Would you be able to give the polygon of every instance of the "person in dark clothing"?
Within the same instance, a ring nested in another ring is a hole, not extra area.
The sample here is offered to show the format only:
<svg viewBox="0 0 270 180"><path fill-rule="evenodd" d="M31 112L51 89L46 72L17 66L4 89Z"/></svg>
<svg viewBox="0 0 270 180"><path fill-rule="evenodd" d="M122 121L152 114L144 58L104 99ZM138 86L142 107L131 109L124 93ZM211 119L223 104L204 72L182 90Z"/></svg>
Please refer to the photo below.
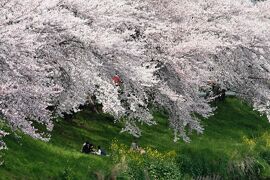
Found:
<svg viewBox="0 0 270 180"><path fill-rule="evenodd" d="M220 88L220 86L218 84L214 83L212 85L212 91L214 96L219 95L221 91Z"/></svg>
<svg viewBox="0 0 270 180"><path fill-rule="evenodd" d="M220 100L223 101L225 100L226 92L226 90L224 89L222 89L219 97Z"/></svg>
<svg viewBox="0 0 270 180"><path fill-rule="evenodd" d="M91 147L89 142L87 140L83 145L81 152L84 153L88 154L92 151L90 151L90 147Z"/></svg>
<svg viewBox="0 0 270 180"><path fill-rule="evenodd" d="M108 156L105 150L103 149L101 149L101 155L104 156Z"/></svg>

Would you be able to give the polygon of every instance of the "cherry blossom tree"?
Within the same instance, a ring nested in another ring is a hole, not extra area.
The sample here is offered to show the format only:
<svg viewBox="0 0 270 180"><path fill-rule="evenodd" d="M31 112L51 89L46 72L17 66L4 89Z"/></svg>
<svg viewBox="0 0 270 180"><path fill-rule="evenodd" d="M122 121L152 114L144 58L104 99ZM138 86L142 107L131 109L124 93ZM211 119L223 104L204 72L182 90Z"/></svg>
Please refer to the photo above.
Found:
<svg viewBox="0 0 270 180"><path fill-rule="evenodd" d="M93 96L101 104L104 112L112 113L116 120L125 120L126 126L122 129L136 136L142 135L137 123L150 125L155 124L149 108L153 105L162 106L170 113L170 125L175 133L175 141L180 137L186 141L190 141L185 132L194 130L201 134L204 130L197 115L208 117L214 113L214 109L209 104L210 99L199 97L201 87L207 86L209 81L213 81L223 89L232 90L252 105L256 109L270 118L270 63L269 59L270 31L270 2L266 1L254 3L247 0L222 0L218 1L210 0L150 0L146 1L140 0L39 0L1 0L0 5L0 68L1 72L0 83L0 111L3 117L13 128L17 128L34 137L48 140L49 136L38 132L32 124L35 121L46 126L49 132L53 127L53 117L76 112L80 110L79 106L91 102ZM117 73L123 82L116 86L112 79Z"/></svg>

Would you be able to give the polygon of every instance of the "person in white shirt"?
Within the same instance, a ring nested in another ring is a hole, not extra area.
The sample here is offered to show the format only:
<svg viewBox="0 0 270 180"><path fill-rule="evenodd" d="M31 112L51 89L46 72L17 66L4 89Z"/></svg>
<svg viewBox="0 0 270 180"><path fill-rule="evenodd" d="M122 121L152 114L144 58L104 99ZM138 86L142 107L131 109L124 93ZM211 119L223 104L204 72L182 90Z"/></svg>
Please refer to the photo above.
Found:
<svg viewBox="0 0 270 180"><path fill-rule="evenodd" d="M100 146L98 146L98 150L96 151L96 155L102 155L102 151Z"/></svg>

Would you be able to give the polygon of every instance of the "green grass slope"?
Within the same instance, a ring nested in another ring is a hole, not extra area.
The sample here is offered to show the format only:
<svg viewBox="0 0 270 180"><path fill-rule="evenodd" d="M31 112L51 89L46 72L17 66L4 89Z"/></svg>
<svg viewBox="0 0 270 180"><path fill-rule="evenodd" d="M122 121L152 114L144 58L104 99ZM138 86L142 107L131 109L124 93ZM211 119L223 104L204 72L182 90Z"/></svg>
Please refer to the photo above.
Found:
<svg viewBox="0 0 270 180"><path fill-rule="evenodd" d="M216 114L208 119L202 119L202 123L205 128L204 134L198 135L190 132L191 143L177 142L173 143L173 132L169 129L166 114L159 112L153 113L158 125L148 127L142 126L143 131L142 136L138 141L140 146L145 147L151 147L163 152L173 150L177 151L179 168L183 174L187 174L190 177L204 177L210 174L218 174L225 177L227 173L238 173L235 169L244 167L243 172L258 171L260 178L265 178L270 177L270 135L270 125L265 117L261 117L258 113L253 111L248 105L234 98L229 98L222 102L217 103L218 109ZM129 145L133 139L130 135L123 133L119 133L121 129L121 124L115 124L110 116L97 114L93 113L87 110L77 113L71 121L58 120L53 132L51 141L47 143L35 140L25 135L19 133L10 135L5 138L9 150L5 151L3 158L5 162L0 168L0 179L68 179L69 175L76 179L94 179L93 172L100 172L103 174L109 174L113 165L112 161L110 157L100 157L93 155L85 155L80 152L82 144L85 140L89 140L96 145L100 145L108 151L113 139L117 139L121 143Z"/></svg>

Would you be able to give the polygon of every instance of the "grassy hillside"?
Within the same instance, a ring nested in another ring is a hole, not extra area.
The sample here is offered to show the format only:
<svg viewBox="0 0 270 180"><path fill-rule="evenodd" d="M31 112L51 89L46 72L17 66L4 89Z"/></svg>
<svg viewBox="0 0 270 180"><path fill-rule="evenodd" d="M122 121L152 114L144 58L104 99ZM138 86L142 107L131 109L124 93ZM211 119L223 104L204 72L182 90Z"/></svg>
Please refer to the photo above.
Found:
<svg viewBox="0 0 270 180"><path fill-rule="evenodd" d="M238 173L254 174L258 177L263 178L270 177L270 133L270 125L265 117L260 116L244 103L236 99L228 98L226 101L218 103L218 109L216 114L207 120L202 119L205 129L204 135L190 134L192 141L188 144L183 142L173 143L173 132L167 128L168 126L166 114L161 112L154 113L154 117L158 123L156 126L147 127L143 127L143 135L138 141L141 147L151 147L163 152L174 150L177 152L177 161L179 169L184 176L181 178L188 177L202 177L219 175L219 177L225 177L227 173L235 174L235 177L246 177ZM68 121L58 120L49 143L34 140L27 136L19 133L10 135L4 138L10 150L4 152L4 165L0 167L0 179L67 179L72 176L75 179L94 179L94 172L99 172L102 174L109 174L114 165L111 157L100 157L93 155L85 155L80 153L81 145L85 140L89 140L95 144L100 145L109 151L113 139L117 139L121 144L125 144L129 146L133 138L127 134L120 134L121 124L115 124L110 116L92 113L87 109L75 115L72 120Z"/></svg>

